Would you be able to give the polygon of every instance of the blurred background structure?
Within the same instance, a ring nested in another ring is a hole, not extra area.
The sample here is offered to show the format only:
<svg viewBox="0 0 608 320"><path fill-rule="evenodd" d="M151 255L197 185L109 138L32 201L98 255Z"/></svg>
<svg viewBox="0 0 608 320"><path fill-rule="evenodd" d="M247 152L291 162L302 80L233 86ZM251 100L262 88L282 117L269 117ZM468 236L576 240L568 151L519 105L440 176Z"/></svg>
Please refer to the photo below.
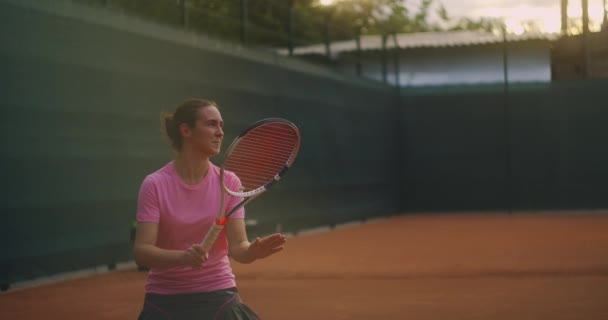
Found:
<svg viewBox="0 0 608 320"><path fill-rule="evenodd" d="M497 5L478 8L479 4L473 1L433 0L406 1L400 0L232 0L226 1L204 0L73 0L76 2L113 10L132 16L252 47L269 50L277 49L280 54L299 57L339 70L401 86L501 82L502 42L509 42L511 82L543 82L576 78L606 78L606 36L604 32L608 27L605 0L549 0L532 3L525 1L505 1L504 8ZM475 8L472 12L463 13L468 8Z"/></svg>
<svg viewBox="0 0 608 320"><path fill-rule="evenodd" d="M608 28L605 2L595 3L591 20L587 1L554 1L556 25L497 16L451 18L448 9L438 1L362 0L327 1L305 0L0 0L0 78L2 191L0 205L3 221L0 228L0 283L4 291L16 283L63 272L104 265L112 269L120 262L131 260L129 240L139 185L145 176L171 159L171 152L159 134L159 114L191 96L217 100L227 121L226 141L230 141L241 128L263 117L285 117L299 124L304 138L300 157L284 183L249 207L250 236L280 230L294 233L314 227L395 214L426 211L598 209L608 205L603 186L608 177L608 151L604 146L608 116L605 89L608 84ZM581 9L580 18L569 18L573 2ZM523 5L520 14L537 11Z"/></svg>

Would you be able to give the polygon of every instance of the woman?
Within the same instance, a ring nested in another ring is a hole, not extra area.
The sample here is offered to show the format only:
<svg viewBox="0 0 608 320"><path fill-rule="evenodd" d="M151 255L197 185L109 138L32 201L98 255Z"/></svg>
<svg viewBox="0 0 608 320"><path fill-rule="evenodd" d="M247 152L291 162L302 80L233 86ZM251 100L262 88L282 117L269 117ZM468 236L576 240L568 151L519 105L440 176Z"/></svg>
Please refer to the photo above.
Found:
<svg viewBox="0 0 608 320"><path fill-rule="evenodd" d="M228 255L240 263L249 263L281 251L286 240L283 234L274 234L250 243L247 239L244 221L244 209L235 212L209 252L204 252L200 244L216 217L220 204L219 168L208 160L219 153L223 138L223 120L216 102L198 99L190 99L178 106L173 114L166 115L163 120L164 129L177 155L175 159L144 179L139 194L137 214L138 223L134 249L135 263L149 267L144 306L139 319L259 319L239 298ZM226 174L225 179L227 184L241 184L234 174ZM238 198L226 196L226 207L230 208L238 202Z"/></svg>

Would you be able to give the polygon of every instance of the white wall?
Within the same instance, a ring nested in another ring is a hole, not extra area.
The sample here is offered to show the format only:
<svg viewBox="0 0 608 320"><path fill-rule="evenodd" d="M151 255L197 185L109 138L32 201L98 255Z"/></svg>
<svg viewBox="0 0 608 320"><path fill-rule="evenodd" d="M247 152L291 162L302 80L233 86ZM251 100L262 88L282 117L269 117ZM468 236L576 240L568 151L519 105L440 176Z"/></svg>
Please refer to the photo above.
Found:
<svg viewBox="0 0 608 320"><path fill-rule="evenodd" d="M502 82L504 78L503 69L503 55L502 44L459 47L423 48L403 50L400 56L399 68L400 72L399 81L400 86L410 86L491 83ZM509 43L507 53L509 82L549 82L551 78L550 42L528 41ZM362 71L364 76L377 80L382 81L381 60L379 52L371 53L367 52L363 54L364 59ZM389 52L387 58L388 82L396 85L394 54ZM355 74L355 66L352 59L344 60L338 64L341 71L351 74Z"/></svg>

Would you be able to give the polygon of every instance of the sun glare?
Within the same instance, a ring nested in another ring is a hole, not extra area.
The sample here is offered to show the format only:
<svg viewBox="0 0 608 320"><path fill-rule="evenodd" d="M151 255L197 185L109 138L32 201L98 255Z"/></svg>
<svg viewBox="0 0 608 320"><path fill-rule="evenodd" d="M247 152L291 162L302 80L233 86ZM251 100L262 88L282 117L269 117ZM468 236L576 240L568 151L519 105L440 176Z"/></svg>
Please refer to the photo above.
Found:
<svg viewBox="0 0 608 320"><path fill-rule="evenodd" d="M554 33L559 33L561 29L561 19L547 19L543 21L542 25L545 32Z"/></svg>
<svg viewBox="0 0 608 320"><path fill-rule="evenodd" d="M336 0L320 0L320 4L324 6L328 6L334 4Z"/></svg>
<svg viewBox="0 0 608 320"><path fill-rule="evenodd" d="M542 7L533 5L525 4L507 8L498 8L494 7L480 8L474 11L474 16L480 16L497 18L505 20L507 31L514 34L521 34L525 32L534 32L557 33L561 31L561 16L559 0L554 5ZM599 31L603 18L603 13L602 0L590 0L588 10L590 22L590 31ZM571 28L571 32L579 32L576 27L581 25L582 10L579 1L570 1L568 8L568 16L571 21L575 21L575 27Z"/></svg>
<svg viewBox="0 0 608 320"><path fill-rule="evenodd" d="M520 35L524 33L525 31L524 27L523 26L520 22L520 21L513 19L509 19L505 20L505 26L508 33Z"/></svg>

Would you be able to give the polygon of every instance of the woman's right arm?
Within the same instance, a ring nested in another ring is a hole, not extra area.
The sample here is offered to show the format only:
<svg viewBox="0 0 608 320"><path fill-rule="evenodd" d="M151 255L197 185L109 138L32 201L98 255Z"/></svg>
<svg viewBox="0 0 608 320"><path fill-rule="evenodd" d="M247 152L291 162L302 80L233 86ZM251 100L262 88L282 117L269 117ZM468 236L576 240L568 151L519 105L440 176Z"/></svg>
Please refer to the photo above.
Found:
<svg viewBox="0 0 608 320"><path fill-rule="evenodd" d="M199 244L195 244L185 251L177 250L169 250L158 248L156 243L158 232L158 224L149 222L138 222L136 233L136 237L133 251L135 260L138 265L145 266L149 268L167 268L179 266L190 266L193 268L201 268L202 264L207 260L207 255Z"/></svg>

